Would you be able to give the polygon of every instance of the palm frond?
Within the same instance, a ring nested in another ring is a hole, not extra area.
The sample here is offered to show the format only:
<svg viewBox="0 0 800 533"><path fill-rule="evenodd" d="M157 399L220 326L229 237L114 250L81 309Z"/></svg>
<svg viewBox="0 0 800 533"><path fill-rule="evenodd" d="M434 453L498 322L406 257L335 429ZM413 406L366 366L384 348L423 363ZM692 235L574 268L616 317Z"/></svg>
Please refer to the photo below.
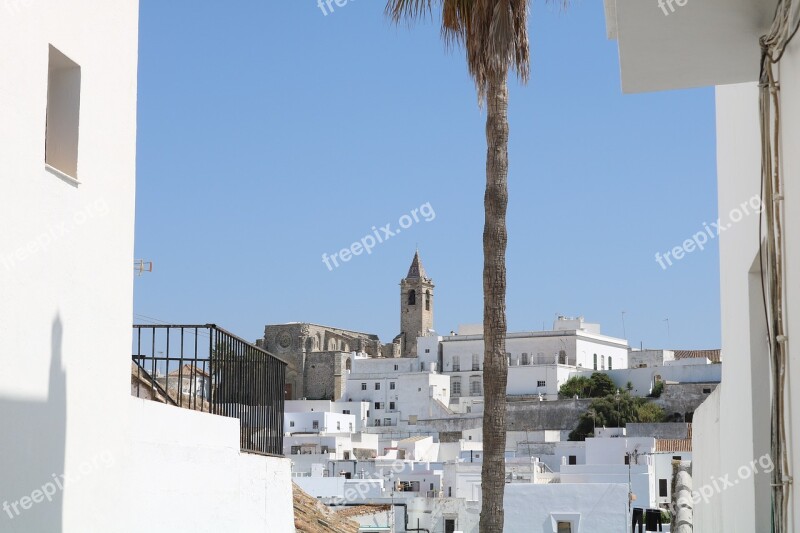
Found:
<svg viewBox="0 0 800 533"><path fill-rule="evenodd" d="M393 22L398 23L402 21L413 22L431 15L435 9L441 8L441 32L444 43L449 48L464 45L469 71L475 82L479 97L482 102L489 82L496 77L505 77L511 71L515 71L521 81L527 82L530 72L530 56L527 24L530 0L387 0L386 13ZM566 5L569 0L551 0Z"/></svg>

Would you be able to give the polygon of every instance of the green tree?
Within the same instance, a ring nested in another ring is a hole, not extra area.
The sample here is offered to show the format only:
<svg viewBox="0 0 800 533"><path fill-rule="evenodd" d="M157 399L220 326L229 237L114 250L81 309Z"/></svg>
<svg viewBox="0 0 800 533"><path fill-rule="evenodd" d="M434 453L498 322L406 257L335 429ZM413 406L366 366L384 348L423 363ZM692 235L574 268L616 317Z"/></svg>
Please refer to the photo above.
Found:
<svg viewBox="0 0 800 533"><path fill-rule="evenodd" d="M597 398L616 393L617 387L606 373L594 373L590 378L591 387L590 396L594 398Z"/></svg>
<svg viewBox="0 0 800 533"><path fill-rule="evenodd" d="M644 422L649 423L663 421L665 415L663 409L644 398L634 397L626 392L618 394L610 394L592 401L588 410L580 416L577 427L569 434L569 439L573 441L581 441L594 436L594 427L623 427L628 423Z"/></svg>
<svg viewBox="0 0 800 533"><path fill-rule="evenodd" d="M559 388L559 395L564 398L574 398L576 395L580 398L586 398L590 397L591 385L589 378L582 376L572 376Z"/></svg>
<svg viewBox="0 0 800 533"><path fill-rule="evenodd" d="M484 264L483 272L484 312L484 394L485 398L483 424L482 505L479 528L482 533L501 533L504 525L503 500L505 484L506 405L507 363L505 354L506 318L506 265L505 258L507 242L506 214L508 199L507 177L508 173L508 76L513 70L525 82L529 75L529 48L527 28L528 0L387 0L386 12L394 22L413 21L428 17L434 9L441 11L441 31L446 44L464 46L468 69L475 83L480 103L486 105L487 113L486 123L487 157L486 163L485 218L483 237Z"/></svg>
<svg viewBox="0 0 800 533"><path fill-rule="evenodd" d="M655 398L659 398L662 394L664 389L664 382L662 381L658 381L654 386L650 394L649 393L649 397Z"/></svg>
<svg viewBox="0 0 800 533"><path fill-rule="evenodd" d="M665 417L664 410L653 402L646 402L639 406L637 412L638 422L643 423L655 423L664 421Z"/></svg>
<svg viewBox="0 0 800 533"><path fill-rule="evenodd" d="M615 393L617 389L613 382L605 373L594 373L591 377L579 376L574 376L570 378L563 384L559 390L559 394L565 398L573 398L576 394L580 398L599 398Z"/></svg>

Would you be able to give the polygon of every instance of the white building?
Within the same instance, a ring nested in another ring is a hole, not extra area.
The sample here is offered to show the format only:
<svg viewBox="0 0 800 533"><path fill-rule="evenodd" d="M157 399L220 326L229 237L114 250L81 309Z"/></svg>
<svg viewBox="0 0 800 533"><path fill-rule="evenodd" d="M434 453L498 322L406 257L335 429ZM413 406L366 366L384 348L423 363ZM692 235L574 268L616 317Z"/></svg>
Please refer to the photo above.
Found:
<svg viewBox="0 0 800 533"><path fill-rule="evenodd" d="M675 9L664 14L653 3L606 0L606 17L610 37L617 39L620 48L622 87L627 93L716 85L718 212L725 231L719 233L722 350L725 354L724 382L695 414L693 482L695 488L713 486L713 480L728 476L737 482L694 506L695 531L734 531L743 533L772 530L772 496L781 491L786 499L788 531L800 529L800 490L784 482L800 470L800 443L793 428L800 424L800 400L797 395L784 397L787 412L777 418L785 428L788 469L781 476L778 467L783 461L771 451L771 405L778 405L771 392L780 390L771 377L771 351L766 339L779 343L776 333L767 331L764 303L774 304L777 294L763 298L762 279L768 287L771 276L761 270L770 250L763 246L771 226L762 212L762 166L773 163L773 156L763 158L759 96L762 60L759 38L768 33L776 12L776 1L746 0L712 0L671 5ZM780 126L774 125L775 108L766 123L765 132L778 132L780 139L772 138L770 145L782 148L779 170L784 187L774 198L783 215L782 290L784 329L783 345L787 360L796 359L791 339L800 337L800 323L794 321L800 312L800 279L794 274L800 270L800 243L793 232L800 224L795 215L800 212L800 188L795 187L800 166L800 152L794 148L800 141L800 41L790 41L774 70L779 82ZM800 380L800 367L793 365L786 372L785 391ZM793 15L783 38L796 27ZM795 14L798 2L781 2L783 8L790 4Z"/></svg>
<svg viewBox="0 0 800 533"><path fill-rule="evenodd" d="M511 395L532 395L541 394L547 401L557 399L560 386L578 369L607 370L628 368L628 341L600 334L600 325L583 322L583 318L558 317L552 331L524 332L508 333L506 337L506 348L509 365L507 393ZM484 344L481 325L459 327L459 333L438 338L431 336L418 338L418 348L421 364L438 368L441 372L450 376L451 407L458 412L482 413Z"/></svg>
<svg viewBox="0 0 800 533"><path fill-rule="evenodd" d="M294 413L285 413L284 418L284 427L287 433L292 434L301 433L338 434L344 433L349 434L356 432L356 420L355 415L326 412L296 412Z"/></svg>
<svg viewBox="0 0 800 533"><path fill-rule="evenodd" d="M367 414L369 411L369 402L347 402L343 401L335 402L327 400L287 400L285 403L285 414L300 413L323 412L350 415L355 416L355 423L353 432L360 432L362 428L367 426ZM289 425L285 425L284 428L290 429Z"/></svg>
<svg viewBox="0 0 800 533"><path fill-rule="evenodd" d="M343 401L348 402L367 402L371 405L368 414L368 426L372 428L379 427L395 428L399 426L406 428L417 425L418 420L433 418L452 413L448 409L450 382L449 376L437 373L426 366L417 358L371 358L361 354L351 354L351 369L348 375Z"/></svg>
<svg viewBox="0 0 800 533"><path fill-rule="evenodd" d="M239 421L131 397L131 337L139 4L134 0L108 2L39 0L4 3L0 20L0 180L5 188L0 200L0 334L2 338L0 384L0 418L5 426L0 435L0 501L8 505L0 513L0 528L3 532L170 531L228 530L249 531L290 531L293 524L289 460L241 453Z"/></svg>

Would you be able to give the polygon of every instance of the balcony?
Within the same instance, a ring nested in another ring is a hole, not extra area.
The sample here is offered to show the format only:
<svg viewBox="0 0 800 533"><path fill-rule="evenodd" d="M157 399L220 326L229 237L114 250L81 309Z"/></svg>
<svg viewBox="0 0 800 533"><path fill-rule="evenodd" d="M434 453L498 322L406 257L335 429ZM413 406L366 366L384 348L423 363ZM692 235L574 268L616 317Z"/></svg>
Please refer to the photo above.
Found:
<svg viewBox="0 0 800 533"><path fill-rule="evenodd" d="M239 419L241 431L240 442L242 451L261 454L283 455L284 385L286 362L215 325L133 325L131 392L133 396L158 401L179 407Z"/></svg>

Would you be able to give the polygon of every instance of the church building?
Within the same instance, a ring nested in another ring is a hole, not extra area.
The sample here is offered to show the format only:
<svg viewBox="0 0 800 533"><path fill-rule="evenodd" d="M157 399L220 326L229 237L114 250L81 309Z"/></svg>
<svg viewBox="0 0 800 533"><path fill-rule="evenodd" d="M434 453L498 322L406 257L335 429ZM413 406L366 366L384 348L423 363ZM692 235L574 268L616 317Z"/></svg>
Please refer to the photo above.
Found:
<svg viewBox="0 0 800 533"><path fill-rule="evenodd" d="M287 361L285 384L285 399L316 399L339 400L344 395L351 352L365 353L371 357L384 358L417 357L417 337L424 335L433 328L434 283L427 276L419 255L416 251L406 277L400 281L400 332L391 343L382 344L378 335L309 323L293 323L266 325L263 338L256 341L257 345Z"/></svg>

